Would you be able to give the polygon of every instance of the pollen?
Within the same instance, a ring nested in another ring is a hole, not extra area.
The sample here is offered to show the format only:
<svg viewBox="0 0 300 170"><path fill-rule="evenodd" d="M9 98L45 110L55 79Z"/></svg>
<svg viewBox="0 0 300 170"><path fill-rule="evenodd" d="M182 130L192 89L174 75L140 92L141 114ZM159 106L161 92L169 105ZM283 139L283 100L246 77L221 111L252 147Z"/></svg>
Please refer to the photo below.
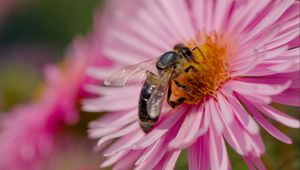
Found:
<svg viewBox="0 0 300 170"><path fill-rule="evenodd" d="M227 45L224 41L222 36L212 33L212 34L199 37L194 41L189 42L187 46L191 49L193 54L197 61L193 63L188 63L184 66L184 70L190 66L192 66L194 69L185 73L184 75L178 77L182 83L187 87L188 91L189 92L185 92L184 97L187 100L184 102L191 104L195 104L200 102L204 100L209 96L215 97L217 91L224 82L230 79L228 68L228 64L229 50ZM177 94L181 93L178 90Z"/></svg>

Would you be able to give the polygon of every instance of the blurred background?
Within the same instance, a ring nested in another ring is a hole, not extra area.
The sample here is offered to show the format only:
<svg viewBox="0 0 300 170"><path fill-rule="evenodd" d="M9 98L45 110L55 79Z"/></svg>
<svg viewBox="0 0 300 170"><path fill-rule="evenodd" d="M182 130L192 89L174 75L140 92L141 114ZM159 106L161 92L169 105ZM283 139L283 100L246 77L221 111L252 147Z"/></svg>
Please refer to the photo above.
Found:
<svg viewBox="0 0 300 170"><path fill-rule="evenodd" d="M84 35L91 31L93 14L95 9L102 5L102 0L0 0L0 114L8 114L11 109L18 104L28 103L36 94L37 89L41 87L43 82L44 66L49 63L58 64L63 60L65 50L72 41L76 35ZM99 115L95 115L84 120L73 126L63 128L57 136L53 150L53 154L43 164L43 170L86 170L99 169L100 159L100 155L93 152L93 148L95 145L95 141L89 141L86 134L87 126L87 122Z"/></svg>
<svg viewBox="0 0 300 170"><path fill-rule="evenodd" d="M0 88L0 107L2 111L7 111L16 103L24 102L31 98L32 92L39 84L41 78L43 66L47 63L57 63L62 60L64 50L76 35L84 35L91 30L92 20L92 16L95 8L101 5L102 0L76 0L75 2L71 0L0 0Z"/></svg>
<svg viewBox="0 0 300 170"><path fill-rule="evenodd" d="M64 58L64 51L72 41L76 35L84 35L92 30L92 17L95 10L103 3L102 0L0 0L0 113L8 112L15 104L26 103L33 97L35 89L39 88L42 82L43 67L48 63L59 63ZM65 153L55 156L49 163L49 169L76 169L81 165L89 164L85 169L99 169L100 160L100 156L91 152L94 143L86 142L86 123L97 116L87 118L85 122L81 122L73 127L66 127L66 131L71 131L71 136L66 142L68 147L57 148ZM294 145L287 145L279 142L262 130L263 135L266 146L267 154L262 158L269 169L300 169L300 143L299 130L287 128L276 124L280 129L291 137L294 141ZM229 153L232 158L233 169L246 169L242 160L233 151L229 149ZM188 169L187 153L183 151L175 169ZM292 115L299 118L299 111L295 108L290 108L278 106L281 110L285 110ZM74 147L77 152L82 153L74 155Z"/></svg>

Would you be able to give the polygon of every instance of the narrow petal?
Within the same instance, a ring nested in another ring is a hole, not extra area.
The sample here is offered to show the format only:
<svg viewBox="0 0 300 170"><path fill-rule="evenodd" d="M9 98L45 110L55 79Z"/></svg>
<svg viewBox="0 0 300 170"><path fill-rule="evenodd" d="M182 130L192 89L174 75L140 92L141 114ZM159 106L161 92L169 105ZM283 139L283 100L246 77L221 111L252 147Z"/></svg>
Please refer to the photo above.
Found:
<svg viewBox="0 0 300 170"><path fill-rule="evenodd" d="M234 111L236 117L239 121L249 133L254 134L260 133L259 132L259 128L257 124L253 119L246 111L241 104L235 97L231 95L227 95L228 100L230 104L231 104Z"/></svg>
<svg viewBox="0 0 300 170"><path fill-rule="evenodd" d="M199 154L201 151L199 147L199 143L198 145L199 142L198 141L196 142L190 147L189 146L188 153L188 162L189 168L190 170L199 169L198 161L199 157Z"/></svg>
<svg viewBox="0 0 300 170"><path fill-rule="evenodd" d="M134 143L141 139L144 135L144 133L142 131L138 130L135 131L119 139L105 150L103 151L103 155L106 156L111 156L117 153L118 152L122 151L122 150L131 148Z"/></svg>
<svg viewBox="0 0 300 170"><path fill-rule="evenodd" d="M181 150L177 150L177 151L167 153L164 157L158 164L154 169L157 170L165 169L166 170L170 170L174 169L176 162L181 152Z"/></svg>
<svg viewBox="0 0 300 170"><path fill-rule="evenodd" d="M254 27L251 32L247 34L247 38L244 39L245 42L254 37L261 32L262 32L262 30L267 28L267 27L273 23L285 12L287 8L291 6L293 2L293 0L287 0L285 1L279 1L275 2L275 3L272 9L269 14L268 14Z"/></svg>
<svg viewBox="0 0 300 170"><path fill-rule="evenodd" d="M260 84L254 83L250 83L239 81L234 80L229 82L228 81L227 85L231 86L234 90L240 93L247 94L250 92L253 93L264 95L274 95L279 94L288 88L291 83L292 82L287 82L283 84L274 85Z"/></svg>
<svg viewBox="0 0 300 170"><path fill-rule="evenodd" d="M210 150L211 170L225 170L229 169L230 165L227 153L227 151L223 137L218 135L217 134L213 129L210 134L210 143L211 141Z"/></svg>
<svg viewBox="0 0 300 170"><path fill-rule="evenodd" d="M270 106L266 105L253 105L263 113L274 120L283 124L289 127L294 128L298 128L300 127L300 123L299 120L296 119Z"/></svg>
<svg viewBox="0 0 300 170"><path fill-rule="evenodd" d="M220 115L221 113L224 118L225 123L229 125L232 123L233 119L233 112L231 107L226 98L220 93L217 94L217 99L218 101L214 103L219 106L220 110Z"/></svg>
<svg viewBox="0 0 300 170"><path fill-rule="evenodd" d="M217 133L220 134L221 134L224 128L224 126L219 113L217 110L216 105L215 107L214 102L212 98L208 101L207 105L208 104L210 108L210 115L212 119L213 123L216 128Z"/></svg>
<svg viewBox="0 0 300 170"><path fill-rule="evenodd" d="M276 128L265 120L262 115L261 115L251 103L239 95L239 97L242 101L247 107L253 115L254 117L260 124L262 126L273 136L279 140L285 143L290 144L292 143L291 139Z"/></svg>
<svg viewBox="0 0 300 170"><path fill-rule="evenodd" d="M129 151L122 151L110 157L101 164L101 168L104 168L112 165L120 160L121 160L121 158L125 156L128 152Z"/></svg>
<svg viewBox="0 0 300 170"><path fill-rule="evenodd" d="M182 114L185 114L188 108L184 107L181 107L177 109L175 114L171 113L167 113L165 117L158 123L157 127L156 127L150 132L141 140L137 142L134 146L134 148L143 148L147 147L152 144L158 139L162 137L169 129L170 128L184 115Z"/></svg>
<svg viewBox="0 0 300 170"><path fill-rule="evenodd" d="M199 113L199 110L203 109L198 107L200 106L196 106L191 109L190 113L187 114L178 132L176 137L169 143L168 147L171 149L179 149L184 147L188 147L189 144L196 140L198 130L199 130L201 118L202 118L202 112Z"/></svg>
<svg viewBox="0 0 300 170"><path fill-rule="evenodd" d="M204 107L204 110L202 110L203 114L201 122L199 131L197 135L200 136L204 135L207 131L211 122L211 118L210 114L211 112L208 104L207 103Z"/></svg>
<svg viewBox="0 0 300 170"><path fill-rule="evenodd" d="M283 92L278 95L272 97L272 100L277 103L293 106L300 106L300 99L299 101L300 94L300 90L298 89L287 89L287 90ZM288 97L288 101L287 99Z"/></svg>
<svg viewBox="0 0 300 170"><path fill-rule="evenodd" d="M100 145L108 140L119 137L123 136L135 130L140 128L137 122L135 123L134 123L126 127L125 127L119 131L116 132L103 137L98 141L97 145Z"/></svg>
<svg viewBox="0 0 300 170"><path fill-rule="evenodd" d="M134 163L144 152L144 150L134 150L136 151L131 151L117 162L116 163L113 167L113 170L131 169L134 167Z"/></svg>

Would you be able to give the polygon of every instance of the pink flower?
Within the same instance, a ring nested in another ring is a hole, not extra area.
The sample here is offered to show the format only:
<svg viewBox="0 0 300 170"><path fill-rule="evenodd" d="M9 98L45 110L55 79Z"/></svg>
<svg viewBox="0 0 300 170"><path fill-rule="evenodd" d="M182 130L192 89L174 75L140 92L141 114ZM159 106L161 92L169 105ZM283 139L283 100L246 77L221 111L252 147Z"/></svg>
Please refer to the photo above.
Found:
<svg viewBox="0 0 300 170"><path fill-rule="evenodd" d="M38 97L33 102L19 106L14 109L9 114L1 116L1 129L0 138L1 142L0 149L0 169L18 170L23 169L43 169L42 160L46 159L53 153L52 148L57 140L57 136L61 129L66 125L73 125L79 122L79 103L81 98L91 96L82 89L85 83L94 81L87 77L85 73L86 67L90 65L106 66L110 64L110 61L103 58L98 48L95 44L93 39L88 39L77 38L72 45L68 52L66 53L67 57L64 62L60 67L53 65L48 65L45 70L45 75L46 81ZM99 40L96 44L99 45Z"/></svg>
<svg viewBox="0 0 300 170"><path fill-rule="evenodd" d="M102 152L108 159L102 163L102 167L112 166L116 169L172 169L181 151L188 149L189 169L231 169L225 143L229 144L245 161L250 169L266 169L259 158L265 151L258 124L280 141L291 144L292 140L265 119L271 119L292 128L299 128L299 121L273 107L271 103L275 103L293 106L299 106L299 41L299 2L291 0L281 0L267 1L255 0L249 1L243 0L217 1L187 0L157 0L145 1L126 12L116 13L109 31L102 37L105 41L102 47L104 55L115 62L115 70L147 60L156 58L165 52L171 50L175 44L182 43L191 48L197 46L203 54L202 63L197 65L198 71L191 81L190 85L197 95L185 94L189 98L194 97L197 102L184 103L172 110L167 103L163 106L160 117L154 128L146 135L138 125L138 103L141 86L134 85L122 88L118 88L94 85L88 86L88 90L102 96L98 98L84 100L84 110L92 112L106 111L110 113L90 124L89 134L91 138L99 138L98 146L106 149ZM92 68L88 70L92 76L104 79L113 71L103 68ZM115 141L110 147L105 148L111 141ZM199 58L200 54L193 51L193 54ZM171 93L178 92L179 87Z"/></svg>

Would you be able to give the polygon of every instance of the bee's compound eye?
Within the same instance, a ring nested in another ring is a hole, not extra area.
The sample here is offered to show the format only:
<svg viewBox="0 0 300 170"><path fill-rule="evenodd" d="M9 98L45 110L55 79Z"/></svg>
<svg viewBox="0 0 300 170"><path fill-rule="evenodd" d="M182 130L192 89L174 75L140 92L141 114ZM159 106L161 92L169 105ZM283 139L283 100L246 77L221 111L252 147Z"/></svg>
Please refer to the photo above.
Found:
<svg viewBox="0 0 300 170"><path fill-rule="evenodd" d="M172 67L173 65L174 67L175 63L176 65L179 57L178 54L174 51L169 51L161 55L157 63L156 64L157 69L161 70Z"/></svg>
<svg viewBox="0 0 300 170"><path fill-rule="evenodd" d="M189 60L193 59L193 55L190 49L186 47L182 47L182 49L181 49L186 58Z"/></svg>

